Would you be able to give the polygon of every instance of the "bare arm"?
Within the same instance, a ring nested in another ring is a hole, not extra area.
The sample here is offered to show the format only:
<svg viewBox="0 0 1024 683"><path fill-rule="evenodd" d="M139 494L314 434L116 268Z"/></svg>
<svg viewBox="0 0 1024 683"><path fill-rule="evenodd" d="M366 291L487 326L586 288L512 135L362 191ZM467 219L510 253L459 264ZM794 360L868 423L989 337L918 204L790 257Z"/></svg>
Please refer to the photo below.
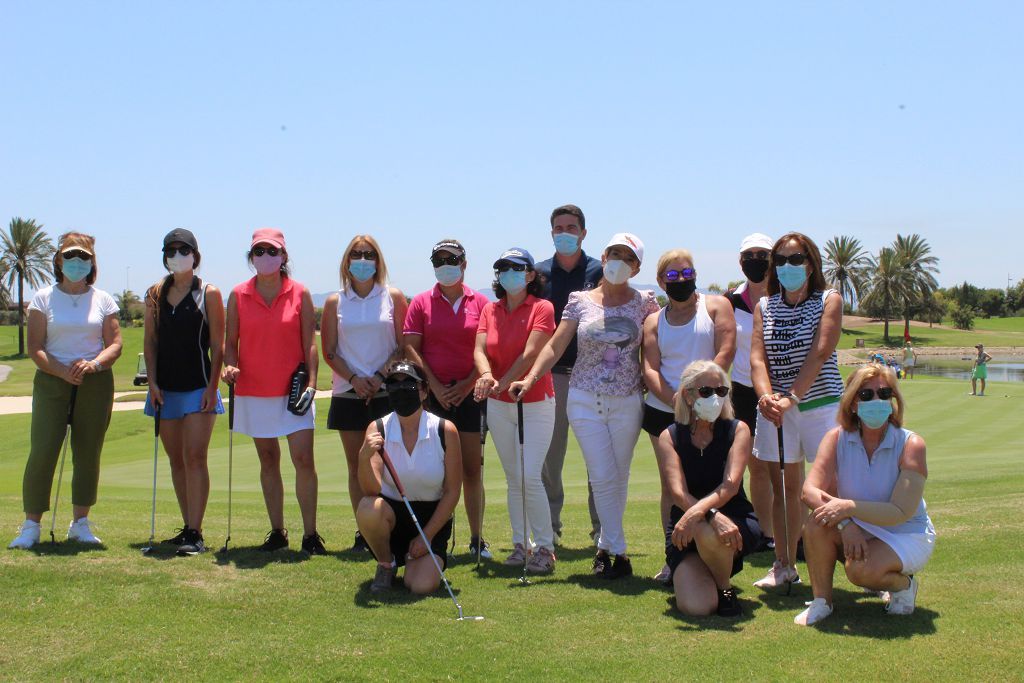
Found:
<svg viewBox="0 0 1024 683"><path fill-rule="evenodd" d="M674 393L671 387L662 376L660 371L661 357L657 334L659 315L650 315L643 321L643 332L641 352L641 365L643 381L650 392L667 405L672 406L674 401Z"/></svg>
<svg viewBox="0 0 1024 683"><path fill-rule="evenodd" d="M110 369L119 358L122 352L123 344L118 315L113 312L104 318L102 325L102 336L105 348L93 359L102 365L104 369ZM95 372L100 371L90 363L90 367L84 372Z"/></svg>
<svg viewBox="0 0 1024 683"><path fill-rule="evenodd" d="M157 404L163 404L162 393L159 387L159 380L157 354L158 348L158 326L157 313L159 302L154 298L152 289L147 292L145 299L143 351L149 390L152 400ZM211 333L211 344L213 342ZM216 370L213 374L217 374Z"/></svg>
<svg viewBox="0 0 1024 683"><path fill-rule="evenodd" d="M303 290L300 317L303 350L306 364L309 375L308 387L315 391L316 387L319 357L316 346L315 331L315 312L310 292L307 288Z"/></svg>
<svg viewBox="0 0 1024 683"><path fill-rule="evenodd" d="M842 297L834 291L826 299L821 320L810 349L790 390L799 397L803 397L815 381L821 368L824 364L835 351L841 332L842 308Z"/></svg>
<svg viewBox="0 0 1024 683"><path fill-rule="evenodd" d="M773 393L768 370L768 364L764 340L763 320L760 303L754 307L750 357L751 369L751 377L754 389L758 397Z"/></svg>
<svg viewBox="0 0 1024 683"><path fill-rule="evenodd" d="M381 491L382 474L384 469L384 464L379 452L383 447L383 437L377 430L376 421L371 421L366 430L363 443L358 454L358 465L357 474L361 490L367 496L373 497L379 495Z"/></svg>
<svg viewBox="0 0 1024 683"><path fill-rule="evenodd" d="M341 377L349 380L354 374L342 357L337 353L338 341L338 323L337 314L339 297L337 293L327 296L322 312L320 337L324 360L331 369Z"/></svg>
<svg viewBox="0 0 1024 683"><path fill-rule="evenodd" d="M579 321L562 319L553 335L539 352L530 369L524 378L511 383L509 387L509 393L513 398L518 400L519 396L527 392L537 382L538 378L549 372L554 365L561 356L576 333Z"/></svg>
<svg viewBox="0 0 1024 683"><path fill-rule="evenodd" d="M673 445L671 436L667 428L659 436L654 447L662 483L668 489L674 505L685 511L696 503L697 499L688 492L677 454Z"/></svg>
<svg viewBox="0 0 1024 683"><path fill-rule="evenodd" d="M421 352L423 339L422 335L418 334L409 334L404 337L405 343L406 355L408 359L421 367L425 372L430 391L441 406L446 410L450 408L450 402L445 400L446 387L438 379L424 359Z"/></svg>
<svg viewBox="0 0 1024 683"><path fill-rule="evenodd" d="M736 329L735 318L732 306L724 296L708 295L708 309L714 324L714 337L715 353L714 362L728 373L736 353Z"/></svg>
<svg viewBox="0 0 1024 683"><path fill-rule="evenodd" d="M235 382L239 373L238 362L238 344L239 338L238 307L236 294L232 292L229 296L227 310L224 351L224 357L223 380L231 385Z"/></svg>
<svg viewBox="0 0 1024 683"><path fill-rule="evenodd" d="M524 350L517 358L509 369L499 381L495 393L501 393L507 389L513 381L521 378L525 375L528 368L532 367L536 359L552 337L552 335L544 331L535 329L530 332Z"/></svg>
<svg viewBox="0 0 1024 683"><path fill-rule="evenodd" d="M405 357L405 349L406 345L404 331L405 318L408 308L408 302L404 294L398 288L390 288L389 291L392 298L395 333L397 348L390 358L386 365L388 365L393 361L401 359ZM382 374L384 374L384 368L381 368Z"/></svg>
<svg viewBox="0 0 1024 683"><path fill-rule="evenodd" d="M207 318L209 329L211 364L211 371L207 389L202 400L201 409L205 411L213 410L216 404L216 393L218 389L224 360L225 313L221 291L213 286L208 286L205 299L206 299Z"/></svg>
<svg viewBox="0 0 1024 683"><path fill-rule="evenodd" d="M839 426L826 433L819 445L814 463L804 482L801 493L801 499L808 508L815 509L823 504L822 494L836 495L837 489L836 454L838 439L842 430Z"/></svg>

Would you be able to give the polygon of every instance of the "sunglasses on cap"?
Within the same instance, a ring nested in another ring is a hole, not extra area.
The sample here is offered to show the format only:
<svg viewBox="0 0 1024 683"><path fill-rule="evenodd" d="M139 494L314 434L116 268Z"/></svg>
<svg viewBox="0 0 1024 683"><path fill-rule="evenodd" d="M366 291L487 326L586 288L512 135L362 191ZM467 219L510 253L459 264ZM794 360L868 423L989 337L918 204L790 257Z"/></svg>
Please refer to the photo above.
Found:
<svg viewBox="0 0 1024 683"><path fill-rule="evenodd" d="M668 270L664 273L664 277L667 282L674 282L682 280L688 280L695 279L696 275L696 270L692 268L684 268L680 270Z"/></svg>
<svg viewBox="0 0 1024 683"><path fill-rule="evenodd" d="M743 251L741 254L741 261L767 261L770 255L768 251Z"/></svg>
<svg viewBox="0 0 1024 683"><path fill-rule="evenodd" d="M807 260L806 254L798 253L792 254L788 256L784 256L776 252L773 256L775 262L779 265L787 263L794 266L800 266L805 264Z"/></svg>
<svg viewBox="0 0 1024 683"><path fill-rule="evenodd" d="M92 256L86 251L78 249L69 249L60 253L64 259L71 259L75 258L83 260L91 260Z"/></svg>
<svg viewBox="0 0 1024 683"><path fill-rule="evenodd" d="M420 384L415 378L407 378L403 379L389 379L385 384L385 389L389 392L403 390L415 390L419 389Z"/></svg>
<svg viewBox="0 0 1024 683"><path fill-rule="evenodd" d="M272 247L267 247L257 246L252 249L252 254L257 257L261 257L265 255L273 256L277 256L282 252L279 248L271 246Z"/></svg>
<svg viewBox="0 0 1024 683"><path fill-rule="evenodd" d="M714 394L723 398L729 394L731 388L724 386L713 387L707 386L702 386L696 389L696 391L701 398L709 398Z"/></svg>
<svg viewBox="0 0 1024 683"><path fill-rule="evenodd" d="M176 253L185 256L191 255L193 253L193 249L187 245L183 245L179 247L169 246L163 248L163 252L164 256L169 258L174 257Z"/></svg>
<svg viewBox="0 0 1024 683"><path fill-rule="evenodd" d="M376 252L372 250L358 250L354 249L349 252L349 260L369 260L373 261L377 260L378 256Z"/></svg>
<svg viewBox="0 0 1024 683"><path fill-rule="evenodd" d="M869 388L863 388L857 391L857 398L861 401L870 401L877 395L878 398L882 400L890 400L893 395L893 389L889 387L883 387L876 390Z"/></svg>
<svg viewBox="0 0 1024 683"><path fill-rule="evenodd" d="M431 264L436 268L445 265L452 265L450 266L459 265L462 261L462 257L455 255L444 256L438 255L434 255L430 257Z"/></svg>
<svg viewBox="0 0 1024 683"><path fill-rule="evenodd" d="M495 272L501 273L510 271L521 272L527 270L527 265L523 264L508 262L500 262L495 268Z"/></svg>

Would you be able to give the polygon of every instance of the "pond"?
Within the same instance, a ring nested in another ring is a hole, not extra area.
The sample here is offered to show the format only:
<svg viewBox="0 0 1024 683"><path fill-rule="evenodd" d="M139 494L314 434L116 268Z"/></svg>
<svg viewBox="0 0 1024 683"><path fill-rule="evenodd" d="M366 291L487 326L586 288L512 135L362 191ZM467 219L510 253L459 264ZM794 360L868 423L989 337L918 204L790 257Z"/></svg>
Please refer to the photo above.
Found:
<svg viewBox="0 0 1024 683"><path fill-rule="evenodd" d="M920 374L965 380L969 380L971 376L972 362L954 359L943 359L927 358L919 356L915 374ZM1024 361L996 359L988 363L988 381L997 381L1024 382Z"/></svg>

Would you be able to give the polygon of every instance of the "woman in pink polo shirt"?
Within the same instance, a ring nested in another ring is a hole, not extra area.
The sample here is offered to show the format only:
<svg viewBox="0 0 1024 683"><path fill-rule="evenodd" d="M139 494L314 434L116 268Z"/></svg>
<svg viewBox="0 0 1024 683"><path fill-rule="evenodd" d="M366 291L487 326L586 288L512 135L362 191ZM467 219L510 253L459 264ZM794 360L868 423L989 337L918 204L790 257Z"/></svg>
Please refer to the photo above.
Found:
<svg viewBox="0 0 1024 683"><path fill-rule="evenodd" d="M296 470L296 493L303 520L302 549L313 556L326 554L322 539L316 531L318 480L313 457L314 399L318 361L315 339L315 318L311 295L307 289L289 276L288 258L283 232L273 228L259 228L253 234L248 259L258 275L233 289L228 302L223 379L235 386L235 431L252 436L261 464L261 484L272 528L260 549L268 552L287 547L289 543L284 521L279 436L287 437L291 458ZM305 388L297 401L289 406L289 392L293 377L303 364L308 375Z"/></svg>
<svg viewBox="0 0 1024 683"><path fill-rule="evenodd" d="M464 502L471 532L470 551L484 559L492 558L486 542L480 537L484 506L484 490L481 476L482 452L480 440L481 422L481 405L470 398L477 378L473 354L480 315L488 300L483 295L464 285L463 279L466 266L465 249L456 239L445 239L434 245L430 257L438 284L414 297L407 311L404 329L407 357L425 370L429 391L425 407L429 411L454 423L459 432L462 451Z"/></svg>
<svg viewBox="0 0 1024 683"><path fill-rule="evenodd" d="M517 446L519 422L516 401L509 396L507 389L512 382L523 377L554 332L554 308L550 301L537 298L543 288L535 272L533 258L525 249L513 248L504 252L494 264L497 280L493 287L499 301L487 304L483 310L476 337L475 360L479 378L476 383L475 396L476 401L488 400L488 423L509 486L507 496L514 548L504 564L517 567L526 562L526 570L532 573L549 573L554 570L555 558L550 509L541 473L552 436L555 419L554 389L550 372L545 373L521 399L523 412L523 442L521 455Z"/></svg>

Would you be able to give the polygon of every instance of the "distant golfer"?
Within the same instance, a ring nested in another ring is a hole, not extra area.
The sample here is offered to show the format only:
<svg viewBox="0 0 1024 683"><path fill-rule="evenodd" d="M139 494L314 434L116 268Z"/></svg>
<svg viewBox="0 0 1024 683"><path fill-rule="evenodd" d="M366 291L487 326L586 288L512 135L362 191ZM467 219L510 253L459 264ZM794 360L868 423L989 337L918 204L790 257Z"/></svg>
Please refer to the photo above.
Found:
<svg viewBox="0 0 1024 683"><path fill-rule="evenodd" d="M356 516L360 531L377 561L377 569L369 590L375 593L387 592L391 587L398 567L406 566L404 584L412 593L427 594L439 588L440 577L391 477L380 455L382 449L387 452L434 553L445 567L447 562L446 546L452 531L452 515L460 495L462 470L459 434L454 424L424 410L422 406L427 396L427 387L422 368L408 361L399 361L389 369L385 382L391 412L382 419L383 435L378 429L377 422L370 422L359 455L358 475L361 488L365 495L358 505Z"/></svg>
<svg viewBox="0 0 1024 683"><path fill-rule="evenodd" d="M905 377L909 379L913 379L915 368L917 361L917 354L910 340L907 340L903 349L903 354L902 369Z"/></svg>
<svg viewBox="0 0 1024 683"><path fill-rule="evenodd" d="M178 546L179 555L194 555L206 551L202 526L209 496L210 484L207 455L216 415L224 412L218 387L222 368L225 315L221 291L194 275L201 261L197 240L189 230L179 228L168 233L163 240L162 262L169 274L146 292L144 349L148 379L148 392L144 413L149 416L155 416L154 404L160 406L160 437L169 460L172 481L183 521L181 532L162 542Z"/></svg>
<svg viewBox="0 0 1024 683"><path fill-rule="evenodd" d="M73 387L78 387L70 435L74 471L71 486L73 518L67 533L68 540L92 544L102 543L94 534L88 515L97 498L100 457L112 409L114 382L110 368L121 355L122 340L118 319L118 306L108 293L93 287L97 274L95 238L81 233L71 232L60 236L53 262L55 284L37 291L28 308L28 353L37 367L33 383L30 449L23 480L23 502L26 518L17 537L10 543L9 548L31 548L39 541L41 515L49 509L54 474L62 448Z"/></svg>
<svg viewBox="0 0 1024 683"><path fill-rule="evenodd" d="M796 624L811 625L829 616L833 610L832 595L835 562L843 562L848 579L855 585L880 593L889 614L902 615L913 613L919 584L915 576L926 564L933 550L936 535L922 496L927 475L925 442L920 436L902 427L904 404L893 369L873 363L857 370L848 380L838 410L839 427L830 431L822 442L819 453L803 487L802 499L812 511L804 530L805 554L815 599L795 619Z"/></svg>
<svg viewBox="0 0 1024 683"><path fill-rule="evenodd" d="M984 351L984 344L977 344L975 347L977 351L972 370L971 384L972 388L970 395L984 396L986 386L987 374L987 363L992 360L992 356ZM981 383L981 390L979 393L976 386L979 380Z"/></svg>

